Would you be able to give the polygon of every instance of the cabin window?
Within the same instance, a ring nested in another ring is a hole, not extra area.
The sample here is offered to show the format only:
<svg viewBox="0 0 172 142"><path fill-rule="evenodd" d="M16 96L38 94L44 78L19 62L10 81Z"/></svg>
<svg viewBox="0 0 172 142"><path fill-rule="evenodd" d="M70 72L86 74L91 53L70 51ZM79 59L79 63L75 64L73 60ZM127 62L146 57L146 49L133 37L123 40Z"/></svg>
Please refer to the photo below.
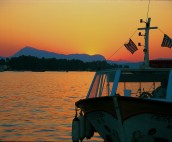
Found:
<svg viewBox="0 0 172 142"><path fill-rule="evenodd" d="M169 72L165 71L166 72L154 71L154 70L149 72L147 71L124 71L120 72L120 77L117 69L116 71L104 72L100 72L96 73L86 98L91 98L114 95L112 93L118 94L122 96L127 96L138 97L146 95L146 97L152 96L150 97L153 98L166 98L166 95L169 96L168 94L171 94L170 91L171 86L169 85L167 87L168 82L170 82L169 84L172 84L171 81L167 79L172 76L172 72L170 77ZM118 75L119 76L119 80L118 81L114 81L116 76L118 79ZM115 90L113 87L113 93L112 91L112 87L115 86ZM117 91L116 89L117 86Z"/></svg>
<svg viewBox="0 0 172 142"><path fill-rule="evenodd" d="M146 70L144 71L140 70L134 71L136 70L128 70L130 71L125 71L121 72L121 73L116 94L118 94L122 96L142 97L145 98L166 98L168 84L169 72L167 71L163 71L149 70L151 71Z"/></svg>
<svg viewBox="0 0 172 142"><path fill-rule="evenodd" d="M96 97L107 96L111 93L113 82L110 82L109 76L111 75L107 74L99 74L97 73L94 78L92 84L88 93L87 98L94 98Z"/></svg>
<svg viewBox="0 0 172 142"><path fill-rule="evenodd" d="M117 93L118 94L122 96L126 95L125 94L125 90L130 90L130 96L135 97L141 97L141 94L142 96L143 92L145 92L149 95L150 93L150 97L154 98L156 94L156 97L160 98L164 98L166 93L166 86L162 83L164 82L121 82L118 84Z"/></svg>

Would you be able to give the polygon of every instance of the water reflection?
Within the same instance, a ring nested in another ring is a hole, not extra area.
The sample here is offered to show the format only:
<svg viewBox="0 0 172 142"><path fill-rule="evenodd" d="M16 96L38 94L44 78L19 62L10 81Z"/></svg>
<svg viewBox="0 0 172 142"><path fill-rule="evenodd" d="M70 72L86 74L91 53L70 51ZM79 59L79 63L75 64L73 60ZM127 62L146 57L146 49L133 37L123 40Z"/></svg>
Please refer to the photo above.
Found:
<svg viewBox="0 0 172 142"><path fill-rule="evenodd" d="M71 122L74 116L74 103L78 100L85 97L91 83L94 73L92 72L29 72L2 72L0 75L1 80L0 85L0 105L0 140L15 141L13 140L22 141L26 140L29 141L52 141L67 140L71 141ZM95 137L94 140L100 140L99 138Z"/></svg>

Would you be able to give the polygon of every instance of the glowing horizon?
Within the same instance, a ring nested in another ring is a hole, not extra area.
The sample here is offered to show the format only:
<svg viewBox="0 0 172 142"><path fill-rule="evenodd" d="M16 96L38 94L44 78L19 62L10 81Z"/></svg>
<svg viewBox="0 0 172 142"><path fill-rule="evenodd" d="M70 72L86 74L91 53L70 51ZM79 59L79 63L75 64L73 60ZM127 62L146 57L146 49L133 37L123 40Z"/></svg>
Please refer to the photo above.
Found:
<svg viewBox="0 0 172 142"><path fill-rule="evenodd" d="M19 0L15 1L10 0L0 1L0 19L2 19L0 25L0 56L11 56L19 50L26 46L30 46L42 50L65 54L91 54L89 55L97 54L101 54L107 59L122 46L123 46L110 60L118 60L141 61L143 60L143 52L142 54L143 47L137 47L140 49L132 55L123 45L130 37L137 28L146 26L138 22L140 18L146 20L147 16L148 0L124 0L120 1L114 0L90 0L86 1L82 0L50 0L52 1L44 0L27 0L23 1ZM162 30L172 38L172 21L170 18L172 14L172 1L168 0L164 1L155 0L150 2L150 3L149 15L152 19L151 22L151 26L158 26L160 30L150 31L150 59L163 58L172 58L172 52L169 48L161 47L161 43L164 35L159 31ZM138 37L138 30L132 38L132 39L136 44L140 41L143 45L144 40L143 37Z"/></svg>

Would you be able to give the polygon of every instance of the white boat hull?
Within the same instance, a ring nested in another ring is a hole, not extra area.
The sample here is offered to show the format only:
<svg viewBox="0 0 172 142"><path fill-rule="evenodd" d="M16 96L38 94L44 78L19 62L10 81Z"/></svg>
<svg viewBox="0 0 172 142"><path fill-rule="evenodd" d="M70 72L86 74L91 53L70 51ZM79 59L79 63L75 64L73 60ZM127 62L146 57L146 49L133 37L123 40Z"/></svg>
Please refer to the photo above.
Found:
<svg viewBox="0 0 172 142"><path fill-rule="evenodd" d="M78 101L76 105L85 113L85 117L90 121L94 128L100 135L105 141L110 142L172 142L172 103L143 99L127 97L104 97L100 98L87 99Z"/></svg>
<svg viewBox="0 0 172 142"><path fill-rule="evenodd" d="M155 114L151 114L147 113L141 114L136 115L129 118L124 121L122 126L122 130L121 130L121 126L118 119L113 117L113 116L105 112L99 111L98 111L87 114L87 117L102 138L108 141L119 142L125 140L123 141L130 142L160 142L158 141L164 142L169 141L167 142L172 142L172 117L170 116L166 116ZM120 132L123 131L123 134Z"/></svg>

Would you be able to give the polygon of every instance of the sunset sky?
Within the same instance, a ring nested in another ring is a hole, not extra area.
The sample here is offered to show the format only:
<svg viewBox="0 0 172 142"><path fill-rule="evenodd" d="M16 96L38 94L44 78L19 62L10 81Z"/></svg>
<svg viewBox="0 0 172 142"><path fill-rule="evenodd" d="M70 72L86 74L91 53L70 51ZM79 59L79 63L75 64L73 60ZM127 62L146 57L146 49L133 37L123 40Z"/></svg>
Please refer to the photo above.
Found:
<svg viewBox="0 0 172 142"><path fill-rule="evenodd" d="M25 46L30 46L39 49L58 53L67 54L84 53L92 55L95 54L101 54L107 59L120 48L120 50L111 57L111 60L118 60L141 61L143 60L143 47L137 47L140 49L132 55L123 45L131 36L137 28L146 26L138 21L142 18L146 21L149 0L0 0L0 56L9 57ZM172 49L161 46L163 35L162 31L172 38L172 0L151 0L150 2L149 17L152 17L151 26L158 26L160 30L154 30L150 31L150 59L163 58L172 58ZM144 37L138 37L138 30L136 32L132 39L136 44L140 41L143 45Z"/></svg>

